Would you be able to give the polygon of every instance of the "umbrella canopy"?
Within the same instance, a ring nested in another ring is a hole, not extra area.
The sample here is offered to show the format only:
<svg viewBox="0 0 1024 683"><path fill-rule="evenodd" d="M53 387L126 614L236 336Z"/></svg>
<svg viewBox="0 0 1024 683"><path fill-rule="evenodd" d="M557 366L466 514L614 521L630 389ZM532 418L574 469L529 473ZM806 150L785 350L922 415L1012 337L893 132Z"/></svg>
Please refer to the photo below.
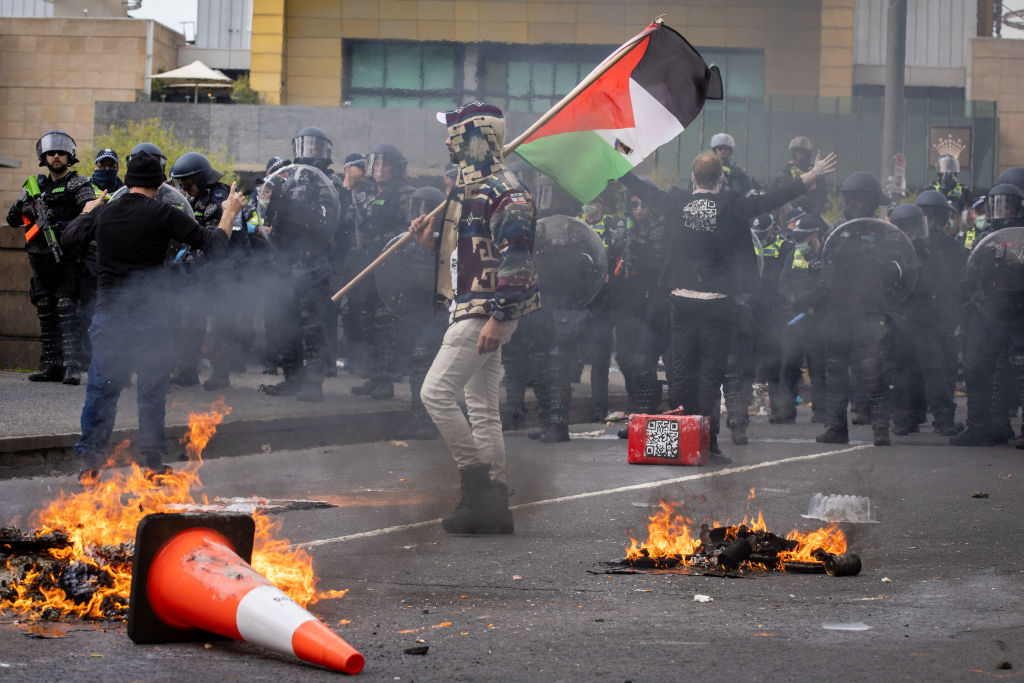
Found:
<svg viewBox="0 0 1024 683"><path fill-rule="evenodd" d="M194 102L198 102L198 90L200 85L211 87L229 87L232 82L230 78L218 70L212 69L198 59L187 65L164 73L150 75L151 78L178 82L168 84L172 87L192 86L195 91Z"/></svg>

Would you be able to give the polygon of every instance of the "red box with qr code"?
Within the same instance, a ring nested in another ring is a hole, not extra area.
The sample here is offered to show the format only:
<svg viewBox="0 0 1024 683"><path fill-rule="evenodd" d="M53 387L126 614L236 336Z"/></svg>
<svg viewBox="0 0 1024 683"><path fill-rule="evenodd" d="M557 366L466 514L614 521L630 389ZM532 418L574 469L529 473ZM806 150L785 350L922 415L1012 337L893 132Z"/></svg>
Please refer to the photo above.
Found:
<svg viewBox="0 0 1024 683"><path fill-rule="evenodd" d="M710 453L710 438L709 419L705 416L682 415L669 413L657 415L631 414L629 420L628 451L628 463L633 464L692 465L705 465L708 461Z"/></svg>

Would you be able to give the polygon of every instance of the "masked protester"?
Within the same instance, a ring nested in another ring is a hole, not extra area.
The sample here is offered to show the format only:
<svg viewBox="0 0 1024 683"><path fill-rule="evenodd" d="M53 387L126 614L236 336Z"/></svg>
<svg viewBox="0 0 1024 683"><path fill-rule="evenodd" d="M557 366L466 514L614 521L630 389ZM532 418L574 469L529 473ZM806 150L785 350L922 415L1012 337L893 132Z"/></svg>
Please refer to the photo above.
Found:
<svg viewBox="0 0 1024 683"><path fill-rule="evenodd" d="M622 180L632 191L646 200L661 203L663 216L676 223L666 225L669 238L661 286L670 292L671 338L670 407L682 406L686 413L709 416L712 456L724 461L718 443L721 391L731 339L736 296L740 293L745 271L749 273L756 256L751 246L750 222L754 217L772 210L814 188L818 179L835 171L836 159L834 154L814 162L808 171L791 180L780 189L764 195L742 196L722 189L721 160L711 152L703 152L694 159L692 179L695 189L691 192L676 187L667 193L651 191L629 173Z"/></svg>
<svg viewBox="0 0 1024 683"><path fill-rule="evenodd" d="M155 199L165 177L158 157L141 152L130 159L126 176L127 194L108 204L96 199L85 204L83 215L70 226L62 238L62 246L72 253L80 251L93 239L98 244L99 268L97 309L90 332L94 347L81 419L82 435L75 448L80 464L79 480L88 486L98 475L97 468L105 462L107 445L113 431L119 395L133 372L137 375L138 395L139 447L148 476L157 477L171 470L162 463L168 451L164 420L167 387L174 362L172 318L166 293L168 285L163 261L172 239L199 249L216 251L226 246L234 217L242 209L242 198L231 189L222 206L222 216L216 228L200 227L191 217Z"/></svg>
<svg viewBox="0 0 1024 683"><path fill-rule="evenodd" d="M535 215L532 197L504 167L502 150L506 121L498 107L480 102L472 102L437 116L447 127L450 159L460 167L460 182L448 198L442 219L430 221L420 215L408 227L422 247L433 248L436 260L435 302L449 310L449 327L421 390L422 401L448 446L457 465L463 487L459 504L442 522L448 533L513 533L514 525L508 502L504 447L499 414L501 347L515 331L519 319L541 307L536 270L532 256ZM469 420L459 408L456 396L464 390Z"/></svg>
<svg viewBox="0 0 1024 683"><path fill-rule="evenodd" d="M118 176L119 160L117 152L110 148L106 148L99 151L96 155L91 180L98 196L105 191L111 194L120 188L124 184Z"/></svg>
<svg viewBox="0 0 1024 683"><path fill-rule="evenodd" d="M42 350L40 370L28 375L28 380L35 382L60 382L77 386L81 380L81 331L79 306L81 267L78 257L64 257L59 240L64 227L81 212L86 203L96 197L88 177L78 175L71 167L77 163L75 142L71 136L61 130L52 130L44 134L36 143L36 154L40 165L48 171L31 177L25 183L25 190L8 211L6 219L10 226L25 230L26 248L32 272L30 295L40 323Z"/></svg>

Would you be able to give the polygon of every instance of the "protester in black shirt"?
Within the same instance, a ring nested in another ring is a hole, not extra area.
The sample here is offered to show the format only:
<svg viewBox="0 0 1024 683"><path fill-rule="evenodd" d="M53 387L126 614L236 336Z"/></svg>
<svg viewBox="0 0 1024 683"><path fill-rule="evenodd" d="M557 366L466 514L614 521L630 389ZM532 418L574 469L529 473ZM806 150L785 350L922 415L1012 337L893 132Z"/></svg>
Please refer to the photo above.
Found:
<svg viewBox="0 0 1024 683"><path fill-rule="evenodd" d="M670 408L682 406L687 414L709 416L712 455L721 456L718 441L721 390L732 333L734 300L746 274L756 269L749 228L750 220L757 215L774 209L815 187L817 178L835 171L836 154L816 161L812 168L776 191L763 195L746 197L722 188L722 163L712 152L702 152L693 162L693 192L678 188L656 194L667 218L668 248L660 285L671 293L671 335ZM628 173L623 180L636 195L650 191Z"/></svg>
<svg viewBox="0 0 1024 683"><path fill-rule="evenodd" d="M173 239L205 251L218 251L227 246L234 217L244 205L233 185L223 205L223 214L216 229L200 227L190 216L154 198L165 177L158 158L145 152L131 157L125 179L129 193L108 205L97 199L86 204L82 215L69 225L62 237L62 246L70 253L79 252L95 239L98 255L98 301L90 332L94 351L88 373L86 398L81 417L82 437L74 448L81 459L79 479L84 485L94 482L114 426L118 396L134 370L137 377L138 395L139 449L149 475L164 474L171 470L161 463L169 448L164 429L166 392L174 361L172 318L163 265L169 242Z"/></svg>

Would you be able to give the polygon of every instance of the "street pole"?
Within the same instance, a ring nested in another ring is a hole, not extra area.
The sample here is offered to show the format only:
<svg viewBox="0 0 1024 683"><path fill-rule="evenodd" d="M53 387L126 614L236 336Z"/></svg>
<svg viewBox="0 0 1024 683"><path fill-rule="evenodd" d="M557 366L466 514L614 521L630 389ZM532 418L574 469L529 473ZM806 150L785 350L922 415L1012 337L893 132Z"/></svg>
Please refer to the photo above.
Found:
<svg viewBox="0 0 1024 683"><path fill-rule="evenodd" d="M888 0L887 21L886 62L882 143L882 172L881 179L884 186L888 187L894 172L896 154L903 152L904 125L905 119L905 99L904 94L905 80L907 0Z"/></svg>

